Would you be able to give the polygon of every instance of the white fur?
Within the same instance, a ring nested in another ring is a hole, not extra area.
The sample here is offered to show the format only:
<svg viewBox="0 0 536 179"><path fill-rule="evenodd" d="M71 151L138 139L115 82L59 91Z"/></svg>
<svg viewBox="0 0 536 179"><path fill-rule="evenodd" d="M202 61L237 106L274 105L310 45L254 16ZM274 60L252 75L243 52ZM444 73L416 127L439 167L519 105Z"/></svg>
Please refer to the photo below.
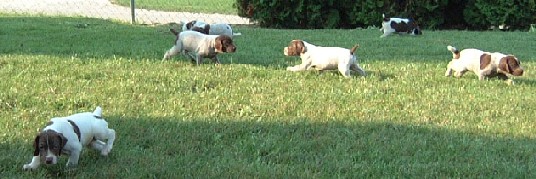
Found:
<svg viewBox="0 0 536 179"><path fill-rule="evenodd" d="M164 60L172 57L182 52L194 52L195 57L189 56L195 61L197 65L201 64L204 57L212 58L215 62L215 63L219 64L220 62L216 54L219 53L224 53L215 48L215 40L219 35L206 35L202 33L194 31L185 31L180 33L175 45L164 54ZM188 55L188 53L184 53Z"/></svg>
<svg viewBox="0 0 536 179"><path fill-rule="evenodd" d="M313 69L320 70L334 70L338 69L342 75L346 77L350 77L350 70L356 71L362 76L366 75L365 71L361 68L357 62L356 56L352 54L349 49L338 47L321 47L313 45L307 42L303 41L306 48L306 52L299 55L303 63L292 67L287 67L287 71L301 71ZM284 54L288 56L288 47L284 47Z"/></svg>
<svg viewBox="0 0 536 179"><path fill-rule="evenodd" d="M242 34L240 33L234 33L232 27L228 24L222 23L218 23L210 24L200 21L198 21L196 20L192 27L198 27L204 29L207 24L210 26L209 32L210 33L206 35L226 35L232 38L235 36L238 36ZM182 22L183 26L182 27L182 31L187 31L192 29L187 28L186 23Z"/></svg>
<svg viewBox="0 0 536 179"><path fill-rule="evenodd" d="M115 138L115 130L108 128L108 124L102 117L102 109L98 106L94 112L88 112L80 113L65 117L60 117L52 118L51 120L53 124L44 128L43 131L48 130L52 130L62 134L68 140L62 151L70 156L66 166L76 166L78 163L79 157L84 146L90 145L93 148L101 152L101 155L107 156L112 149ZM41 163L39 156L33 156L31 163L23 165L23 169L36 169ZM73 126L67 121L69 120L73 121L78 127L80 131L80 141L77 135L74 131ZM57 157L48 152L47 157L53 157L53 164L57 164Z"/></svg>

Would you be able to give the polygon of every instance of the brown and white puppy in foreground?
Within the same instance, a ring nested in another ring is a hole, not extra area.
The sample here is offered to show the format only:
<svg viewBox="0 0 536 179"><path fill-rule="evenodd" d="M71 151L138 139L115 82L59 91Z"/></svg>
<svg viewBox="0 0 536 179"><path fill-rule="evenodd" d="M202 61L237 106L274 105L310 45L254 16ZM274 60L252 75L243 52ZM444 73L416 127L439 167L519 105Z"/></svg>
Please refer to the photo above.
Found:
<svg viewBox="0 0 536 179"><path fill-rule="evenodd" d="M230 36L224 35L206 35L199 32L193 31L185 31L178 33L174 29L170 29L171 32L176 35L175 45L164 54L164 60L172 57L182 52L189 56L193 62L194 62L198 65L202 63L202 58L210 58L217 64L221 64L217 56L218 53L232 53L236 51L236 48ZM194 56L190 55L189 52L193 52Z"/></svg>
<svg viewBox="0 0 536 179"><path fill-rule="evenodd" d="M232 28L229 24L221 23L217 23L209 24L198 20L194 20L187 23L183 23L182 31L189 31L187 30L197 31L207 35L226 35L232 38L235 36L238 36L242 34L240 33L235 33Z"/></svg>
<svg viewBox="0 0 536 179"><path fill-rule="evenodd" d="M284 55L289 56L300 56L302 63L298 65L291 67L287 67L287 71L302 71L306 70L315 69L320 71L325 70L339 70L341 74L348 78L350 77L350 71L356 71L362 76L366 75L365 71L359 66L356 55L354 53L359 46L357 45L350 49L343 48L339 47L322 47L313 45L305 41L301 40L292 40L288 47L284 47Z"/></svg>
<svg viewBox="0 0 536 179"><path fill-rule="evenodd" d="M415 20L411 18L386 18L385 15L381 15L383 16L383 20L382 27L379 31L383 31L383 35L379 36L383 38L393 33L403 34L418 35L422 35L422 32L420 28Z"/></svg>
<svg viewBox="0 0 536 179"><path fill-rule="evenodd" d="M23 169L35 169L39 167L41 163L50 164L57 164L58 158L61 154L65 154L70 155L66 166L71 167L78 165L79 157L84 146L90 146L99 151L103 156L107 156L112 149L115 138L115 130L108 128L108 124L102 117L102 109L98 106L94 112L90 112L80 113L65 117L60 117L52 118L48 124L36 137L34 141L34 150L31 163L23 165Z"/></svg>
<svg viewBox="0 0 536 179"><path fill-rule="evenodd" d="M454 71L454 77L459 77L463 76L465 72L470 71L474 72L478 76L479 80L484 80L485 78L496 77L500 79L505 80L509 84L513 83L511 79L509 79L508 75L518 76L522 76L524 71L520 65L520 61L513 55L507 55L497 52L491 53L476 49L465 49L461 51L452 46L448 46L447 49L452 52L453 58L448 65L444 76L452 76Z"/></svg>

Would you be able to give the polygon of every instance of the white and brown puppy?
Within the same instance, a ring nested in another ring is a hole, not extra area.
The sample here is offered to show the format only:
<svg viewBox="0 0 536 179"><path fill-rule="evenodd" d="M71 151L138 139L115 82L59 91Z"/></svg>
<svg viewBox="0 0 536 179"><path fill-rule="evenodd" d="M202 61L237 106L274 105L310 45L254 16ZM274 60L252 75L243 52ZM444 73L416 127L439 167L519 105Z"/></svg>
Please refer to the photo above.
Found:
<svg viewBox="0 0 536 179"><path fill-rule="evenodd" d="M176 35L175 45L166 52L164 56L164 60L172 57L182 52L189 56L193 62L194 62L198 65L202 63L203 58L210 58L217 64L221 64L217 56L218 53L232 53L236 51L236 47L233 43L233 41L229 36L225 35L206 35L199 32L193 31L185 31L179 33L172 29L169 30ZM188 52L193 52L195 56L191 56Z"/></svg>
<svg viewBox="0 0 536 179"><path fill-rule="evenodd" d="M511 55L507 55L497 52L491 53L476 49L465 49L461 51L458 50L454 47L448 45L447 49L452 52L453 58L448 65L444 76L452 76L454 71L454 77L461 77L465 72L470 71L474 72L478 76L479 80L484 80L485 78L496 77L503 80L507 80L510 85L513 82L509 79L508 75L518 76L522 76L524 71L520 65L520 61L515 56Z"/></svg>
<svg viewBox="0 0 536 179"><path fill-rule="evenodd" d="M383 16L383 20L382 27L379 31L383 31L383 35L379 36L383 38L393 33L403 34L418 35L422 35L422 30L421 32L420 28L415 20L410 18L398 18L394 17L390 18L386 18L384 14Z"/></svg>
<svg viewBox="0 0 536 179"><path fill-rule="evenodd" d="M34 150L31 163L23 165L23 169L37 169L41 163L50 164L57 164L58 158L61 154L65 154L70 155L67 164L68 167L77 166L81 152L84 146L90 146L99 151L103 156L107 156L112 149L115 138L115 130L108 128L108 124L102 117L102 109L98 106L94 112L88 112L80 113L65 117L60 117L52 118L46 127L38 134L34 140Z"/></svg>
<svg viewBox="0 0 536 179"><path fill-rule="evenodd" d="M287 67L287 71L302 71L312 69L321 70L339 70L341 74L346 77L350 77L350 71L356 71L362 76L366 75L365 71L359 66L357 58L354 53L358 47L358 45L354 46L351 50L345 48L337 47L322 47L313 45L305 41L301 40L292 40L288 46L289 47L284 47L284 55L289 56L300 56L302 63L298 65L291 67Z"/></svg>
<svg viewBox="0 0 536 179"><path fill-rule="evenodd" d="M223 23L219 23L209 24L201 21L195 20L187 23L183 23L182 31L189 31L187 30L197 31L207 35L226 35L232 38L235 36L241 35L241 33L234 33L232 27L228 24Z"/></svg>

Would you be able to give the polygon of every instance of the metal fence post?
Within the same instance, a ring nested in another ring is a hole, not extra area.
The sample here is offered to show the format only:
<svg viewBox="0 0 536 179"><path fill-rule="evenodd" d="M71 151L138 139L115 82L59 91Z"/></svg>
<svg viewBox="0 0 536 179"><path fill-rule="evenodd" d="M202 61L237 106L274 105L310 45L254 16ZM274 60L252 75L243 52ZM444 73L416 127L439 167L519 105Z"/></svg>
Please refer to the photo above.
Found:
<svg viewBox="0 0 536 179"><path fill-rule="evenodd" d="M131 8L131 18L132 24L135 24L136 23L135 16L135 0L131 0L130 6Z"/></svg>

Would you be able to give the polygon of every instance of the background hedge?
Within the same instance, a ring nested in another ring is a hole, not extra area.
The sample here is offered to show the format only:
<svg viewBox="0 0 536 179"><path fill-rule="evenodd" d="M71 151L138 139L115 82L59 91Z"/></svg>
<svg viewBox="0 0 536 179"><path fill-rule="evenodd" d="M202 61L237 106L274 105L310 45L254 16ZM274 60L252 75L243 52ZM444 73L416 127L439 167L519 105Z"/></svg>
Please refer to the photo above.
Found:
<svg viewBox="0 0 536 179"><path fill-rule="evenodd" d="M361 0L357 1L353 0L237 0L235 6L240 16L249 18L263 27L272 28L295 28L306 29L329 28L351 28L375 26L381 26L382 14L392 17L410 17L416 19L423 28L436 29L486 29L491 26L508 25L512 29L527 29L531 24L536 24L536 5L535 0Z"/></svg>

